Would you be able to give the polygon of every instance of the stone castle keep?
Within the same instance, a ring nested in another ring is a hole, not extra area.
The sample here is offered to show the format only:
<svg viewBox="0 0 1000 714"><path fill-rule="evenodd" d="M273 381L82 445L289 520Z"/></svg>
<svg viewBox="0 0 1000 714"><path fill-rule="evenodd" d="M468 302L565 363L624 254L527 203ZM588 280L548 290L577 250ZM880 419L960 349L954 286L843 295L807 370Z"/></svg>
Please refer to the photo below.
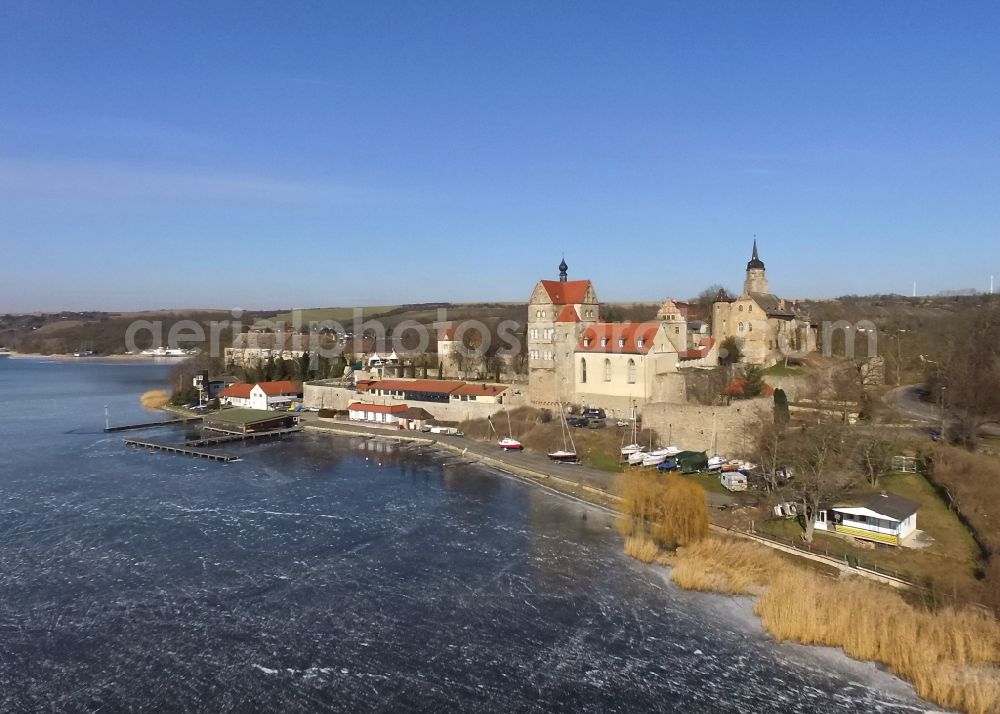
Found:
<svg viewBox="0 0 1000 714"><path fill-rule="evenodd" d="M528 306L527 331L529 398L535 405L586 404L624 412L634 405L657 403L687 404L685 369L717 366L721 342L733 337L740 348L743 362L767 366L776 362L788 351L802 353L815 350L815 331L794 305L770 293L765 267L755 241L740 297L733 299L721 293L712 307L711 330L691 304L666 299L652 322L601 322L598 297L590 280L569 280L565 259L560 263L558 280L539 280L532 292Z"/></svg>

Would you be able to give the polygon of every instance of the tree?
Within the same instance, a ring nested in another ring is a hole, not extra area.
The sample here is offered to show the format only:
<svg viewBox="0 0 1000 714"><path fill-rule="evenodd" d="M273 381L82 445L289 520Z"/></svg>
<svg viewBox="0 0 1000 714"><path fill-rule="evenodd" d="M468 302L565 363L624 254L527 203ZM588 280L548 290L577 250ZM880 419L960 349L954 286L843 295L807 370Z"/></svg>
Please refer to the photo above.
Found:
<svg viewBox="0 0 1000 714"><path fill-rule="evenodd" d="M790 418L790 413L788 400L785 391L779 388L774 391L774 420L776 424L787 424Z"/></svg>
<svg viewBox="0 0 1000 714"><path fill-rule="evenodd" d="M734 296L723 286L719 284L715 284L709 286L700 292L698 296L691 301L695 305L702 316L708 320L712 314L712 306L719 298L720 292L727 299L733 299Z"/></svg>
<svg viewBox="0 0 1000 714"><path fill-rule="evenodd" d="M856 441L854 456L857 466L867 482L873 486L877 486L881 477L889 473L892 469L892 458L896 453L895 443L890 434L881 424L871 424L864 427L864 432Z"/></svg>
<svg viewBox="0 0 1000 714"><path fill-rule="evenodd" d="M952 348L937 360L927 362L929 370L926 380L932 394L937 395L940 405L953 418L955 438L967 448L973 448L980 428L983 424L1000 418L1000 358L997 353L997 346L1000 342L1000 307L995 306L978 311L953 325L952 339L946 343Z"/></svg>
<svg viewBox="0 0 1000 714"><path fill-rule="evenodd" d="M781 475L787 467L786 445L788 441L786 433L786 425L777 421L769 422L765 421L761 422L756 440L755 459L757 463L767 491L773 494L781 485L784 479Z"/></svg>
<svg viewBox="0 0 1000 714"><path fill-rule="evenodd" d="M761 395L765 389L764 377L762 368L757 365L748 365L745 370L744 374L743 395L746 398L753 398Z"/></svg>
<svg viewBox="0 0 1000 714"><path fill-rule="evenodd" d="M786 430L787 463L793 469L793 477L789 483L789 489L801 506L801 515L804 519L804 540L812 542L815 523L821 505L844 495L858 480L857 464L852 460L848 442L849 429L845 425L836 423L817 423L796 431Z"/></svg>
<svg viewBox="0 0 1000 714"><path fill-rule="evenodd" d="M733 336L729 336L724 339L720 345L719 354L719 364L725 366L729 366L737 363L741 360L742 356L738 340Z"/></svg>

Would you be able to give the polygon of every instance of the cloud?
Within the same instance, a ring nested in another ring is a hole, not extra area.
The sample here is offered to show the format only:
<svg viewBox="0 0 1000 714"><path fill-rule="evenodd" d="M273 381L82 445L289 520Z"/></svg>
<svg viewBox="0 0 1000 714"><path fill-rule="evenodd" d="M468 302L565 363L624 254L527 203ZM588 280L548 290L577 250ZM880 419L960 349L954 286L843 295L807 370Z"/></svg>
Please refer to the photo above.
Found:
<svg viewBox="0 0 1000 714"><path fill-rule="evenodd" d="M16 159L0 157L0 198L84 200L152 200L172 202L213 201L232 201L236 202L352 204L374 203L389 197L388 192L377 189L337 184L324 181L297 180L258 174L193 169L177 170L89 160L63 159Z"/></svg>

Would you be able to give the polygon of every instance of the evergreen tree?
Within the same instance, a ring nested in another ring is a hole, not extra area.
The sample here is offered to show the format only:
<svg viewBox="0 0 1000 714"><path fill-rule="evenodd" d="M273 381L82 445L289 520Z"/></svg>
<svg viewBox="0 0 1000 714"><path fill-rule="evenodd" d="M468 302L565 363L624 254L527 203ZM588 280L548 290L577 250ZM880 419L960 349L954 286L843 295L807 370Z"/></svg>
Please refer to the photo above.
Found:
<svg viewBox="0 0 1000 714"><path fill-rule="evenodd" d="M774 419L776 424L784 424L788 422L790 418L790 411L787 396L784 390L779 388L774 391Z"/></svg>

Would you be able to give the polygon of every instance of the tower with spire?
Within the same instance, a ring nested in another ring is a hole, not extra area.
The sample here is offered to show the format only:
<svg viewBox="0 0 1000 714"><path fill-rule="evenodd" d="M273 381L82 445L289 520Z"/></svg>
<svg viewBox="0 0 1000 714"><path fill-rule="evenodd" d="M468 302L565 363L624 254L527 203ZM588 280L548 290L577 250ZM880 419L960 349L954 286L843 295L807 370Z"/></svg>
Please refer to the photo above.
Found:
<svg viewBox="0 0 1000 714"><path fill-rule="evenodd" d="M564 255L559 265L559 281L563 283L567 282L568 276L568 265L566 264Z"/></svg>
<svg viewBox="0 0 1000 714"><path fill-rule="evenodd" d="M769 288L764 263L759 257L756 239L754 237L752 256L747 265L743 294L748 295L752 293L769 293Z"/></svg>

